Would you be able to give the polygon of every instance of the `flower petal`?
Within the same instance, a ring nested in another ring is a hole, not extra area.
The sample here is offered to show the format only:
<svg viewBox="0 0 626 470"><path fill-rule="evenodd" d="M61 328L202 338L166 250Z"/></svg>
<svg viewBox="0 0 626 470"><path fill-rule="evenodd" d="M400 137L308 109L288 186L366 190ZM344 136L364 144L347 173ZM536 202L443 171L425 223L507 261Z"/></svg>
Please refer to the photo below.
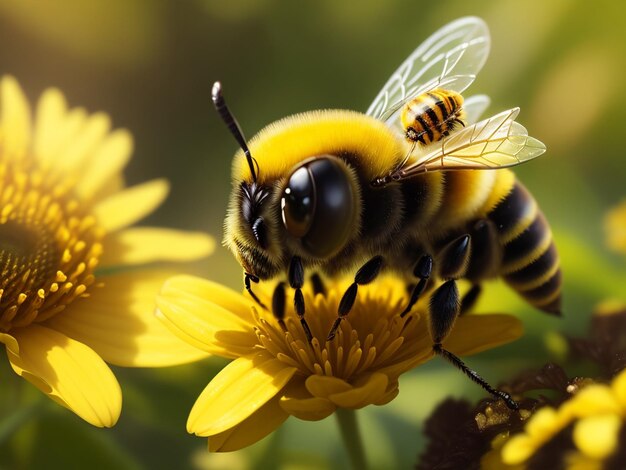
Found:
<svg viewBox="0 0 626 470"><path fill-rule="evenodd" d="M196 278L189 276L176 276L165 283L161 294L157 298L157 316L162 319L169 329L184 341L208 352L228 358L234 358L252 353L258 343L257 337L252 323L236 313L221 306L222 302L227 305L233 303L239 310L241 301L236 297L229 299L232 295L232 291L222 287L214 291L215 295L206 298L195 296L193 290L183 290L184 284L178 289L179 281L185 278L191 280L193 286ZM251 316L249 303L245 309L247 317ZM219 294L224 291L224 298Z"/></svg>
<svg viewBox="0 0 626 470"><path fill-rule="evenodd" d="M14 371L32 383L60 404L68 408L88 422L99 427L111 427L117 422L121 409L121 392L118 382L110 369L96 353L85 345L51 329L34 324L28 327L11 331L19 346L19 356L7 348L8 356Z"/></svg>
<svg viewBox="0 0 626 470"><path fill-rule="evenodd" d="M622 408L626 409L626 370L622 370L613 380L611 386L613 393L620 404Z"/></svg>
<svg viewBox="0 0 626 470"><path fill-rule="evenodd" d="M329 399L338 406L343 408L356 409L382 401L387 396L386 391L389 380L387 375L379 373L373 373L367 377L361 378L354 384L354 387L350 390L330 395Z"/></svg>
<svg viewBox="0 0 626 470"><path fill-rule="evenodd" d="M335 411L336 407L330 400L320 397L312 397L305 385L301 380L299 383L290 383L286 388L284 394L280 399L280 405L282 409L291 415L303 420L312 421L316 421L321 420L327 417Z"/></svg>
<svg viewBox="0 0 626 470"><path fill-rule="evenodd" d="M103 282L103 286L91 289L89 298L77 299L63 314L52 317L46 325L90 346L109 363L129 367L149 367L166 366L190 362L207 357L207 353L182 341L172 333L154 313L156 308L155 297L163 283L172 272L151 270L149 271L135 271L99 278Z"/></svg>
<svg viewBox="0 0 626 470"><path fill-rule="evenodd" d="M610 414L606 415L592 416L582 419L576 423L573 433L573 439L577 447L588 456L600 460L604 459L613 453L617 445L619 431L622 424L620 415Z"/></svg>
<svg viewBox="0 0 626 470"><path fill-rule="evenodd" d="M104 241L105 250L100 262L101 266L135 265L159 261L172 261L177 262L190 261L207 256L214 250L215 244L214 239L201 232L192 232L152 227L138 227L123 230L109 235Z"/></svg>
<svg viewBox="0 0 626 470"><path fill-rule="evenodd" d="M190 413L187 424L188 432L201 436L212 436L223 432L234 427L247 419L269 401L276 396L289 381L296 371L295 367L288 367L282 362L263 352L252 355L238 358L225 367L209 384L198 398Z"/></svg>
<svg viewBox="0 0 626 470"><path fill-rule="evenodd" d="M511 342L522 336L523 332L523 323L518 319L510 315L502 314L472 314L462 316L458 318L452 331L443 343L444 347L454 353L463 356L475 354L491 348Z"/></svg>
<svg viewBox="0 0 626 470"><path fill-rule="evenodd" d="M167 181L162 179L158 179L137 185L114 194L97 204L94 209L94 214L97 218L101 227L108 232L114 231L127 226L143 218L155 210L163 201L168 193L169 187Z"/></svg>
<svg viewBox="0 0 626 470"><path fill-rule="evenodd" d="M67 106L66 101L62 93L57 88L49 88L41 96L37 105L36 114L34 142L33 146L35 155L41 164L51 163L54 153L54 149L58 148L58 143L62 134L60 131L67 111Z"/></svg>
<svg viewBox="0 0 626 470"><path fill-rule="evenodd" d="M315 397L329 398L330 396L337 393L344 392L352 389L352 386L344 380L337 377L316 375L311 375L306 379L305 384L307 390Z"/></svg>
<svg viewBox="0 0 626 470"><path fill-rule="evenodd" d="M31 125L30 106L19 84L15 78L11 76L3 76L0 82L1 119L0 123L2 150L5 155L9 155L13 158L20 158L25 156L30 143L31 133Z"/></svg>
<svg viewBox="0 0 626 470"><path fill-rule="evenodd" d="M242 422L229 430L208 437L209 452L229 452L238 450L253 444L264 438L280 426L289 416L280 406L280 397L276 396Z"/></svg>
<svg viewBox="0 0 626 470"><path fill-rule="evenodd" d="M105 139L92 154L88 164L83 172L76 188L77 193L84 199L88 199L98 192L112 178L121 173L128 162L132 153L133 147L133 140L131 135L128 131L121 129L114 132L109 135Z"/></svg>
<svg viewBox="0 0 626 470"><path fill-rule="evenodd" d="M252 324L255 320L252 315L251 306L255 304L240 293L218 283L195 276L183 275L171 277L163 287L162 295L170 297L180 294L184 294L190 298L195 297L199 299L208 300L233 313Z"/></svg>
<svg viewBox="0 0 626 470"><path fill-rule="evenodd" d="M45 152L54 152L51 164L61 178L68 178L68 172L80 172L80 180L82 180L85 169L89 168L88 164L92 157L94 151L106 136L110 129L111 124L109 116L104 113L96 113L92 115L83 117L82 110L77 113L70 113L67 118L64 117L64 128L59 130L59 137L63 137L65 132L65 139L58 141L56 146L53 146Z"/></svg>

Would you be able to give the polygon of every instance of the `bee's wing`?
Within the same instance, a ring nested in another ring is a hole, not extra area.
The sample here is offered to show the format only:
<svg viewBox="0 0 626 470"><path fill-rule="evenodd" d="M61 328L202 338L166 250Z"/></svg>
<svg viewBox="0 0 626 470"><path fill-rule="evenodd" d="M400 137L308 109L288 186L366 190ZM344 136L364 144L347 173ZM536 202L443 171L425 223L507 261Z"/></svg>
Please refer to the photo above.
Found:
<svg viewBox="0 0 626 470"><path fill-rule="evenodd" d="M490 104L491 102L490 98L486 95L473 95L467 98L466 98L463 104L463 109L466 115L465 122L472 124L478 121Z"/></svg>
<svg viewBox="0 0 626 470"><path fill-rule="evenodd" d="M397 169L392 176L392 180L401 180L424 172L436 170L476 169L496 169L517 165L539 156L545 152L546 148L542 142L529 136L526 129L514 120L519 112L519 108L513 108L458 131L429 148L433 149L418 158L410 157L402 167Z"/></svg>
<svg viewBox="0 0 626 470"><path fill-rule="evenodd" d="M476 17L465 17L447 24L432 35L423 43L406 59L389 79L365 113L393 126L398 119L398 112L406 102L426 91L440 87L461 93L471 84L482 67L489 53L490 39L488 28L484 21Z"/></svg>

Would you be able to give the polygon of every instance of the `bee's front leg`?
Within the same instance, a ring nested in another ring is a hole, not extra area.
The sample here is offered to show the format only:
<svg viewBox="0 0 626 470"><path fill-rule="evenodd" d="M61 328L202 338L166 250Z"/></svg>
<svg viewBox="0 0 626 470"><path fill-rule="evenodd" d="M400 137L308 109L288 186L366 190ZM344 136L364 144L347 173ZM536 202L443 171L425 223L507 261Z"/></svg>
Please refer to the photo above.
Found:
<svg viewBox="0 0 626 470"><path fill-rule="evenodd" d="M304 317L305 313L305 306L304 297L301 289L304 283L304 270L301 258L295 255L291 260L288 273L288 280L291 288L295 289L294 296L294 309L299 318L309 344L312 341L313 337L309 326Z"/></svg>
<svg viewBox="0 0 626 470"><path fill-rule="evenodd" d="M408 305L401 314L402 317L409 313L411 309L419 299L420 295L424 292L432 272L433 262L431 255L423 255L418 261L414 268L413 273L419 280L417 284L413 287Z"/></svg>
<svg viewBox="0 0 626 470"><path fill-rule="evenodd" d="M358 286L368 284L374 280L378 275L383 264L383 256L377 255L365 263L357 272L355 276L354 281L348 288L344 294L339 304L337 317L331 328L327 337L327 341L331 341L335 336L340 324L342 320L351 310L354 304L358 290Z"/></svg>
<svg viewBox="0 0 626 470"><path fill-rule="evenodd" d="M244 285L246 290L255 302L263 309L267 310L267 308L264 304L252 290L251 282L258 283L260 278L252 274L246 272L244 275Z"/></svg>

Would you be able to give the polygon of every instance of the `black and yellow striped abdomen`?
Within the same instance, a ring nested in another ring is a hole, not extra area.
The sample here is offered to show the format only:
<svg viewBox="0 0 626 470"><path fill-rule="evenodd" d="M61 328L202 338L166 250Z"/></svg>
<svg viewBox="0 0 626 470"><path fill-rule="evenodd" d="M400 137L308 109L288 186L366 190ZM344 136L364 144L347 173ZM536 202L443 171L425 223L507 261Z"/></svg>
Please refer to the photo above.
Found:
<svg viewBox="0 0 626 470"><path fill-rule="evenodd" d="M561 305L561 274L558 256L549 225L532 196L509 170L485 171L463 171L434 172L403 181L401 198L404 209L398 235L406 231L412 233L407 246L391 263L402 269L404 259L415 258L421 252L432 253L436 264L444 246L456 237L469 233L472 237L470 257L465 277L477 284L489 278L501 277L528 302L535 307L546 312L559 314Z"/></svg>
<svg viewBox="0 0 626 470"><path fill-rule="evenodd" d="M500 273L504 280L533 306L549 313L559 314L561 309L561 291L562 277L559 258L548 223L532 196L517 180L507 195L493 209L488 216L498 229L503 247L502 262Z"/></svg>
<svg viewBox="0 0 626 470"><path fill-rule="evenodd" d="M457 125L463 125L464 114L462 109L463 97L456 92L440 89L435 90L419 95L404 106L401 113L401 122L407 139L412 142L418 142L424 145L437 141L448 135Z"/></svg>

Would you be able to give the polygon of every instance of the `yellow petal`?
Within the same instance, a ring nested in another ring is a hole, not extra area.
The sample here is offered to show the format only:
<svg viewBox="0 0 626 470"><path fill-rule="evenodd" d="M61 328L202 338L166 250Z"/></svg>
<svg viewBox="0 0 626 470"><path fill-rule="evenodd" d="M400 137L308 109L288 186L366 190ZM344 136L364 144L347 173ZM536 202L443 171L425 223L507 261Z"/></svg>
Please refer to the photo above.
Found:
<svg viewBox="0 0 626 470"><path fill-rule="evenodd" d="M526 426L525 431L527 434L543 442L549 439L567 425L569 421L564 421L561 415L560 410L556 410L550 407L544 407L537 411L530 419Z"/></svg>
<svg viewBox="0 0 626 470"><path fill-rule="evenodd" d="M500 314L489 314L471 315L462 316L458 318L452 331L443 344L445 348L458 355L464 356L478 353L491 348L511 342L522 336L523 332L523 325L520 320L510 315Z"/></svg>
<svg viewBox="0 0 626 470"><path fill-rule="evenodd" d="M372 373L371 375L356 382L351 390L346 391L330 395L329 398L333 403L342 408L357 409L381 401L386 395L387 386L389 381L387 375L379 373Z"/></svg>
<svg viewBox="0 0 626 470"><path fill-rule="evenodd" d="M352 389L352 386L342 379L337 377L316 375L311 375L305 380L306 389L315 397L328 398L334 394L347 391Z"/></svg>
<svg viewBox="0 0 626 470"><path fill-rule="evenodd" d="M111 427L117 422L121 409L121 391L118 383L110 369L96 353L85 345L51 329L34 324L26 328L13 330L12 333L19 345L19 356L7 349L10 362L14 370L56 401L74 412L89 423L99 427Z"/></svg>
<svg viewBox="0 0 626 470"><path fill-rule="evenodd" d="M208 437L208 444L210 452L229 452L238 450L253 444L265 437L279 427L289 416L279 405L279 398L277 395L245 420L236 426L224 432L214 435Z"/></svg>
<svg viewBox="0 0 626 470"><path fill-rule="evenodd" d="M503 462L508 465L517 465L527 460L536 450L541 445L525 434L520 434L512 437L504 446L501 453Z"/></svg>
<svg viewBox="0 0 626 470"><path fill-rule="evenodd" d="M65 101L62 101L63 110L57 109L52 111L64 114L59 118L55 116L50 116L49 120L56 119L56 121L47 123L50 129L45 131L45 136L41 137L47 145L44 149L38 149L36 156L42 168L48 168L52 177L68 179L68 171L75 171L75 166L80 163L79 154L75 151L72 160L64 158L68 150L77 149L90 143L92 139L83 140L83 130L88 129L94 129L101 125L106 125L108 130L108 118L98 116L90 120L85 110L81 108L75 108L65 114ZM93 130L87 134L93 135ZM62 106L59 102L55 105Z"/></svg>
<svg viewBox="0 0 626 470"><path fill-rule="evenodd" d="M207 353L184 342L174 335L170 331L155 314L156 305L155 298L163 282L170 276L171 272L151 270L147 271L134 271L98 278L105 285L91 289L89 297L75 300L64 312L51 318L46 325L90 346L109 363L129 367L149 367L166 366L190 362L207 357Z"/></svg>
<svg viewBox="0 0 626 470"><path fill-rule="evenodd" d="M163 287L162 293L164 296L173 297L181 293L191 297L208 300L233 313L251 323L255 323L252 313L251 306L255 304L240 293L218 283L198 277L186 275L181 275L170 278Z"/></svg>
<svg viewBox="0 0 626 470"><path fill-rule="evenodd" d="M67 111L67 105L64 96L58 89L50 88L42 94L37 105L35 126L34 145L34 152L40 163L50 163L61 138L61 127Z"/></svg>
<svg viewBox="0 0 626 470"><path fill-rule="evenodd" d="M15 355L19 355L19 346L16 339L12 336L8 334L4 333L0 333L0 343L5 344L9 353Z"/></svg>
<svg viewBox="0 0 626 470"><path fill-rule="evenodd" d="M195 296L192 291L182 291L171 285L172 280L168 280L157 299L157 316L162 319L169 329L184 341L210 353L229 358L233 358L252 353L258 343L257 337L252 323L238 314L219 305L224 300L217 295L213 301L204 298ZM246 316L250 316L248 305ZM174 280L181 279L178 275Z"/></svg>
<svg viewBox="0 0 626 470"><path fill-rule="evenodd" d="M97 113L87 117L77 126L71 121L67 125L68 138L57 149L56 157L54 163L55 168L64 172L75 172L80 171L80 182L84 178L89 162L98 146L106 136L110 128L110 118L105 113ZM50 150L54 150L53 146ZM58 157L62 154L62 158Z"/></svg>
<svg viewBox="0 0 626 470"><path fill-rule="evenodd" d="M302 381L295 383L290 383L286 388L283 395L280 399L280 404L281 408L291 415L303 420L312 421L317 421L326 418L335 411L336 407L331 401L325 398L317 397L312 397Z"/></svg>
<svg viewBox="0 0 626 470"><path fill-rule="evenodd" d="M209 384L198 398L190 413L187 424L188 432L201 436L209 436L219 434L240 424L278 394L289 381L296 371L295 367L288 367L282 362L262 352L256 354L236 359L223 369Z"/></svg>
<svg viewBox="0 0 626 470"><path fill-rule="evenodd" d="M101 190L110 180L122 172L131 156L133 148L133 140L131 134L125 130L117 130L109 135L95 150L91 156L84 172L81 173L81 177L78 185L76 189L77 193L84 199L88 199Z"/></svg>
<svg viewBox="0 0 626 470"><path fill-rule="evenodd" d="M94 209L94 213L100 224L107 232L111 232L127 226L141 219L149 214L157 208L163 201L167 195L168 191L168 183L162 179L158 179L137 185L114 194L96 205Z"/></svg>
<svg viewBox="0 0 626 470"><path fill-rule="evenodd" d="M559 412L565 419L572 419L578 417L583 417L601 414L614 414L618 415L623 412L622 408L617 398L613 393L609 386L602 384L592 384L585 387L572 398L566 402L560 407Z"/></svg>
<svg viewBox="0 0 626 470"><path fill-rule="evenodd" d="M622 424L621 416L616 415L601 415L584 418L577 422L574 428L573 437L574 442L579 449L588 456L597 459L604 459L613 453L617 446L618 438L618 434Z"/></svg>
<svg viewBox="0 0 626 470"><path fill-rule="evenodd" d="M109 266L132 265L161 261L170 261L177 262L190 261L207 256L213 252L215 244L214 239L204 233L149 227L139 227L126 229L109 235L104 241L104 253L99 264L104 267Z"/></svg>
<svg viewBox="0 0 626 470"><path fill-rule="evenodd" d="M617 399L623 409L626 410L626 370L622 370L613 380L611 386L613 393Z"/></svg>
<svg viewBox="0 0 626 470"><path fill-rule="evenodd" d="M31 133L31 125L30 106L21 88L16 79L11 76L3 76L0 82L1 119L0 124L2 144L2 150L5 155L9 155L14 158L20 158L26 155L30 143Z"/></svg>

